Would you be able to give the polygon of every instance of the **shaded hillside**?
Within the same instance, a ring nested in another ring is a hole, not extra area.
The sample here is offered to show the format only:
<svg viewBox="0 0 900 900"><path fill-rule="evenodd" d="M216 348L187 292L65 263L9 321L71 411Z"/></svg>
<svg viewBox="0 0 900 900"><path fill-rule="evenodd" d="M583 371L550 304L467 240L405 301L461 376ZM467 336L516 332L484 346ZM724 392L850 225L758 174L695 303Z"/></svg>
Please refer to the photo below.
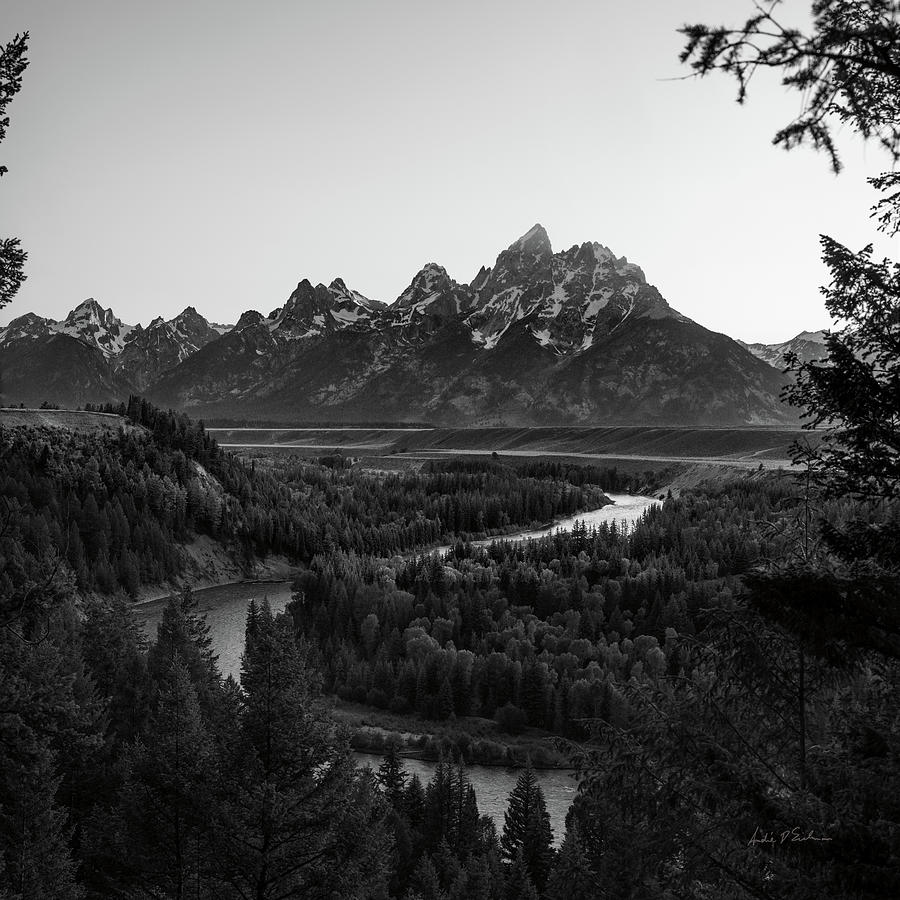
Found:
<svg viewBox="0 0 900 900"><path fill-rule="evenodd" d="M66 334L48 334L30 340L7 344L0 353L0 403L24 403L30 406L38 406L45 400L65 407L119 400L128 395L131 385L115 371L102 351Z"/></svg>

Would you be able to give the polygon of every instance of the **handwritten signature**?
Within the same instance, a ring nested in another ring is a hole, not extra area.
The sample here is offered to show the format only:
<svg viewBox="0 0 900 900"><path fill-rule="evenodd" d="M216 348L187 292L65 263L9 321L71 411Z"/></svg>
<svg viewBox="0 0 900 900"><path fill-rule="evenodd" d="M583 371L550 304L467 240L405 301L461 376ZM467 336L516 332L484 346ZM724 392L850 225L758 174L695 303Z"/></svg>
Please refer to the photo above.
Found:
<svg viewBox="0 0 900 900"><path fill-rule="evenodd" d="M748 847L757 844L776 845L789 843L818 842L827 842L833 839L823 835L818 835L812 830L804 831L798 826L779 832L762 831L757 825L753 835L748 842Z"/></svg>

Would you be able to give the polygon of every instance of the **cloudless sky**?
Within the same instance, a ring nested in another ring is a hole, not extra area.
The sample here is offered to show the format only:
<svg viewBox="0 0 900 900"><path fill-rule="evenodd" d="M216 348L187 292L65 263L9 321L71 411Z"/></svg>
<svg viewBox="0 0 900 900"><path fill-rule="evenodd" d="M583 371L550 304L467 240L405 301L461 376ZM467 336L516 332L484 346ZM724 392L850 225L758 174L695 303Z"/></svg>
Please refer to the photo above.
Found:
<svg viewBox="0 0 900 900"><path fill-rule="evenodd" d="M0 158L11 170L0 182L0 235L19 235L29 253L28 282L0 316L0 325L29 310L57 319L89 295L130 323L175 315L190 304L212 321L233 323L246 308L267 313L282 304L300 278L328 283L337 276L365 295L391 303L427 261L438 262L462 282L538 221L547 228L555 250L597 240L640 265L673 307L707 327L745 340L774 342L829 323L818 288L828 277L819 259L818 234L827 233L857 250L874 237L867 211L874 198L864 179L889 165L877 148L846 140L844 174L834 177L823 154L774 149L770 139L799 109L799 98L762 72L743 108L734 103L735 85L724 77L681 80L679 25L690 21L736 24L748 15L750 0L254 0L1 0L0 42L28 28L32 41L23 89L8 108L12 122ZM803 16L809 0L786 0L785 15Z"/></svg>

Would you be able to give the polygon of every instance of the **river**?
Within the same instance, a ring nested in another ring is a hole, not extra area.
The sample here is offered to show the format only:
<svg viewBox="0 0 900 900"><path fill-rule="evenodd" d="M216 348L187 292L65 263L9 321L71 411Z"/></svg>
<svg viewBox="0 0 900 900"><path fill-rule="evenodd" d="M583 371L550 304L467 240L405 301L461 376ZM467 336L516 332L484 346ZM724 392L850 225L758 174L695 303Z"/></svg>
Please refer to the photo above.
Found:
<svg viewBox="0 0 900 900"><path fill-rule="evenodd" d="M283 611L292 596L290 582L243 582L194 591L200 611L206 615L213 647L218 656L220 670L224 676L231 675L239 679L247 607L251 598L261 602L267 598L274 614ZM542 537L558 530L569 530L576 520L585 523L588 528L614 522L631 527L656 500L642 496L609 494L614 503L593 511L565 518L547 528L520 532L503 536L504 541L523 541ZM518 772L513 768L472 766L466 771L475 789L480 811L491 816L501 830L508 796L515 784ZM564 818L576 790L576 783L570 772L562 770L548 770L537 773L547 802L556 843L562 840ZM161 599L137 605L135 612L148 637L154 637L167 600ZM431 779L435 763L407 758L405 768L411 774L418 774L424 783ZM358 762L377 768L381 758L370 754L356 753ZM438 547L426 552L445 552L448 547ZM497 538L475 543L486 546Z"/></svg>
<svg viewBox="0 0 900 900"><path fill-rule="evenodd" d="M224 677L231 675L239 679L244 642L247 608L251 598L260 603L267 598L274 614L282 612L291 598L291 582L242 582L193 591L200 612L204 614L209 625L213 648L218 656L219 669ZM167 600L164 598L136 605L135 613L148 638L154 638Z"/></svg>
<svg viewBox="0 0 900 900"><path fill-rule="evenodd" d="M606 523L616 523L617 527L631 528L641 517L646 510L659 503L657 499L640 495L618 494L606 494L614 503L594 510L573 515L559 520L550 525L535 530L523 531L470 542L473 547L489 546L495 541L522 542L532 539L538 539L560 531L570 531L576 522L583 522L588 530ZM443 545L421 552L436 553L446 553L452 545Z"/></svg>
<svg viewBox="0 0 900 900"><path fill-rule="evenodd" d="M471 765L466 767L465 772L475 791L480 814L490 816L501 834L509 795L515 786L520 770L503 767ZM554 845L558 847L564 837L565 817L577 791L577 783L571 770L536 770L536 776L544 794L553 833ZM432 778L436 764L425 760L405 758L403 762L405 771L411 775L418 775L424 786ZM354 752L354 756L358 763L377 770L383 758L373 754Z"/></svg>

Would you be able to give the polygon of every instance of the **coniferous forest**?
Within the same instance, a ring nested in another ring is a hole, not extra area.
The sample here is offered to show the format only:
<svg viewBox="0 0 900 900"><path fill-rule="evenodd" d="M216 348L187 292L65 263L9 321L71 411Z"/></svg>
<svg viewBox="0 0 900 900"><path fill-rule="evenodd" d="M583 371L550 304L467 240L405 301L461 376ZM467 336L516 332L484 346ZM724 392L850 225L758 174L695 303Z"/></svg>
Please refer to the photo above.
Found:
<svg viewBox="0 0 900 900"><path fill-rule="evenodd" d="M700 883L706 896L894 896L899 809L896 649L889 616L868 621L822 604L815 628L772 610L772 594L786 578L796 598L802 577L772 565L796 557L811 530L867 516L868 530L883 537L897 527L897 508L837 496L812 509L797 477L756 473L672 494L631 530L577 528L538 540L473 547L467 538L604 501L599 480L618 488L615 472L558 466L516 468L496 460L445 461L402 476L295 459L242 459L221 451L200 425L132 398L117 430L62 431L18 426L3 431L2 810L3 877L9 897L146 896L574 897L664 895ZM529 766L523 769L502 827L480 814L465 763L509 760L501 741L451 741L429 785L404 775L400 745L390 744L377 775L353 766L349 735L328 711L335 696L427 723L493 719L502 735L531 729L581 772L580 789L562 835L551 835L543 797ZM266 605L251 604L240 684L220 678L208 631L189 590L169 601L156 637L148 645L134 619L130 590L180 572L179 546L199 534L208 534L245 557L283 552L299 567L289 612L274 618ZM833 568L840 553L821 550L813 603L828 604L831 591L897 600L886 569ZM503 516L469 532L468 508L487 508L504 493L514 499ZM433 539L450 543L446 556L404 551Z"/></svg>
<svg viewBox="0 0 900 900"><path fill-rule="evenodd" d="M64 421L0 417L0 900L67 900L71 898L525 900L857 900L900 897L900 266L822 237L830 283L823 293L832 320L822 359L786 358L784 399L817 440L794 444L789 471L719 468L714 476L675 484L661 466L638 475L595 464L469 456L380 470L334 452L316 457L226 452L199 422L135 396ZM900 6L887 0L816 0L808 32L783 28L772 4L759 4L740 28L685 26L683 60L697 76L734 76L743 102L753 73L770 68L802 96L801 113L774 136L786 150L808 144L841 169L832 129L837 122L900 158ZM291 603L277 615L265 600L248 604L240 678L222 677L210 628L189 586L167 596L156 634L145 636L135 611L143 592L191 581L191 547L209 544L246 573L274 558L293 570ZM602 506L619 491L651 492L660 499L632 528L604 525L516 541L514 533ZM384 740L378 769L357 766L342 703L404 724ZM502 822L485 814L470 777L473 764L517 767ZM559 762L577 772L577 790L561 831L555 834L537 768ZM876 226L891 237L900 229L900 177L894 170L874 179ZM27 35L0 48L0 117L21 84ZM17 239L0 240L0 307L9 302L23 281L26 256ZM428 782L406 773L407 734L432 731L439 757Z"/></svg>

